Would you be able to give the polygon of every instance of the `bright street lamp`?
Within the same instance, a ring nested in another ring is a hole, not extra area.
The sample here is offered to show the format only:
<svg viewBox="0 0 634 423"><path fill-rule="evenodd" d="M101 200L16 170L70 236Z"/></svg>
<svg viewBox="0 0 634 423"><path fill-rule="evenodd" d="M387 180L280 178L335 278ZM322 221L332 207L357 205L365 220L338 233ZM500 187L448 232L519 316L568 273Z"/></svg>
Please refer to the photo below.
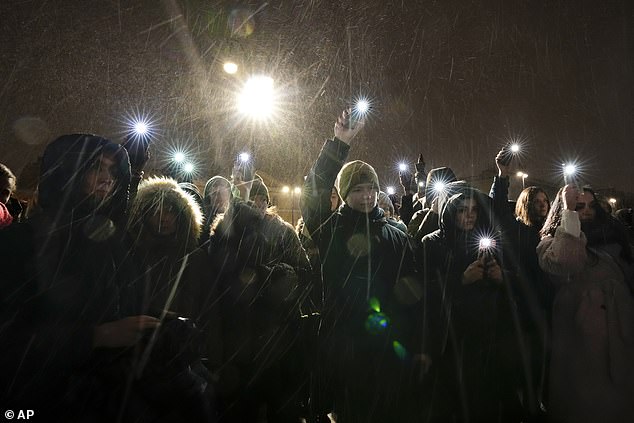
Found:
<svg viewBox="0 0 634 423"><path fill-rule="evenodd" d="M230 62L225 62L223 65L223 70L228 74L233 74L237 73L238 69L238 65L236 63L232 62L228 61Z"/></svg>
<svg viewBox="0 0 634 423"><path fill-rule="evenodd" d="M522 187L524 190L525 186L525 180L528 176L529 175L525 173L520 171L521 172L517 172L516 176L522 178Z"/></svg>
<svg viewBox="0 0 634 423"><path fill-rule="evenodd" d="M285 194L290 194L291 206L291 220L293 225L296 224L294 215L295 205L295 197L296 195L300 195L302 190L301 187L297 186L291 189L291 187L286 185L282 187L281 192Z"/></svg>
<svg viewBox="0 0 634 423"><path fill-rule="evenodd" d="M240 112L258 121L264 121L271 117L276 108L276 99L273 79L267 76L252 76L245 84L238 96L238 108Z"/></svg>

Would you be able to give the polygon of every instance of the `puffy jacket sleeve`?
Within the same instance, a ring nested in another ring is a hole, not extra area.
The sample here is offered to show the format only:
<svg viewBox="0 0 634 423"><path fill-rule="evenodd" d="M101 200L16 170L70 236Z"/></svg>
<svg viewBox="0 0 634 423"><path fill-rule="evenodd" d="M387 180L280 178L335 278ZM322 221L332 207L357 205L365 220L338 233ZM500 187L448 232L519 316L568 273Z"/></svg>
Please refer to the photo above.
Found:
<svg viewBox="0 0 634 423"><path fill-rule="evenodd" d="M537 247L537 252L540 266L544 271L553 275L562 276L576 273L582 270L587 257L586 248L586 239L584 234L580 232L577 213L564 210L562 217L562 225L557 228L554 236L548 236L541 240Z"/></svg>
<svg viewBox="0 0 634 423"><path fill-rule="evenodd" d="M323 224L328 220L332 213L330 209L330 196L338 173L342 167L348 155L350 146L336 138L325 142L317 159L306 178L300 204L303 218L306 226L312 238L316 241L320 238L323 231Z"/></svg>

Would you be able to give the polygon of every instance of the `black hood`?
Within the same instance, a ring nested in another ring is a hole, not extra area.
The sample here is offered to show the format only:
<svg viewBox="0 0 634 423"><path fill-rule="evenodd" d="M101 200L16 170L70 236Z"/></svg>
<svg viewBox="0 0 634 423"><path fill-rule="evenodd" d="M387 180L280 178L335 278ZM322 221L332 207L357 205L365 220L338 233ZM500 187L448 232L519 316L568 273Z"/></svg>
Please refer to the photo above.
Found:
<svg viewBox="0 0 634 423"><path fill-rule="evenodd" d="M482 192L463 183L457 182L448 185L446 192L439 204L440 216L440 228L445 234L445 236L455 236L458 232L455 226L455 222L457 210L457 204L461 201L468 198L474 198L478 205L478 216L476 222L475 229L479 232L484 231L489 233L494 226L491 213L492 209L491 200L487 195Z"/></svg>
<svg viewBox="0 0 634 423"><path fill-rule="evenodd" d="M86 134L62 135L48 145L43 155L40 172L40 180L38 188L38 203L44 212L67 212L76 217L80 217L90 214L93 210L82 210L80 205L82 198L81 187L84 176L86 172L102 153L110 155L117 165L115 189L111 200L100 212L116 222L122 220L127 207L130 179L130 165L128 155L125 149L119 145L103 137Z"/></svg>

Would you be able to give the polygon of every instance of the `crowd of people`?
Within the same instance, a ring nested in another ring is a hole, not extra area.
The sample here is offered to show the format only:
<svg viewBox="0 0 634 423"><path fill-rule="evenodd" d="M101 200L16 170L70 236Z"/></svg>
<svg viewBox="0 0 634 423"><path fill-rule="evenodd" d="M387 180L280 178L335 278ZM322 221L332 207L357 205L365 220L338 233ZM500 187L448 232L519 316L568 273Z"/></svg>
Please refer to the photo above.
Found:
<svg viewBox="0 0 634 423"><path fill-rule="evenodd" d="M631 208L612 213L589 186L564 185L551 202L543 188L526 187L514 202L508 196L512 159L506 147L494 158L498 170L488 194L459 179L448 166L427 170L421 154L414 173L400 172L403 196L381 193L378 175L369 163L348 159L348 152L364 121L353 122L347 109L335 121L333 139L327 139L306 178L301 197L301 217L295 228L283 220L272 205L266 184L249 163L236 163L231 176L213 175L203 188L165 176L145 177L143 170L149 156L147 143L132 137L121 144L90 134L63 135L49 144L43 154L38 189L28 203L15 198L17 179L8 167L0 165L1 328L0 403L6 409L31 409L41 421L88 422L610 422L634 422L634 268Z"/></svg>

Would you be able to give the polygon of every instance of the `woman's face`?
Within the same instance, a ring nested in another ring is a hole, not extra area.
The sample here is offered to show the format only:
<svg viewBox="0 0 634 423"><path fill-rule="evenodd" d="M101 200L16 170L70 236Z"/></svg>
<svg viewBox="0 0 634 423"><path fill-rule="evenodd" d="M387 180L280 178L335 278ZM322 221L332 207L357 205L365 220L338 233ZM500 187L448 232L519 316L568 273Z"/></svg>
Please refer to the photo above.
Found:
<svg viewBox="0 0 634 423"><path fill-rule="evenodd" d="M550 207L548 199L545 193L539 192L534 198L531 205L533 209L534 215L540 218L544 219L547 217Z"/></svg>
<svg viewBox="0 0 634 423"><path fill-rule="evenodd" d="M158 207L149 217L148 222L153 231L158 235L171 235L176 233L178 216L176 212L171 209L164 207Z"/></svg>
<svg viewBox="0 0 634 423"><path fill-rule="evenodd" d="M580 222L592 222L596 215L595 206L595 202L593 196L588 192L584 191L578 195L575 210L578 214Z"/></svg>
<svg viewBox="0 0 634 423"><path fill-rule="evenodd" d="M478 214L478 206L476 201L472 197L464 200L460 200L457 206L457 210L455 224L458 229L464 231L469 231L474 229L477 220Z"/></svg>

